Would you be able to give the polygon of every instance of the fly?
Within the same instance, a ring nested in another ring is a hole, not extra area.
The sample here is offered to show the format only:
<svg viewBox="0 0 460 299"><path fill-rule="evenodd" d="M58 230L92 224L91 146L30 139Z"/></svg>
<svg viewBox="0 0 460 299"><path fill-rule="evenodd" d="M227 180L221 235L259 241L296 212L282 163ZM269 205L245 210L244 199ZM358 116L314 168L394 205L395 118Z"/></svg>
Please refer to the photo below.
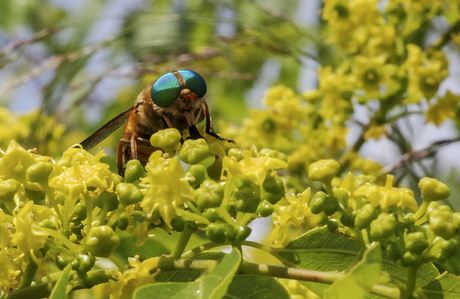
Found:
<svg viewBox="0 0 460 299"><path fill-rule="evenodd" d="M187 128L191 139L203 138L195 126L202 121L206 121L205 132L219 140L234 143L234 141L219 137L214 129L205 96L207 89L206 83L202 76L192 70L180 70L165 74L150 84L139 94L133 107L113 118L105 124L93 134L79 144L86 150L91 149L105 139L123 124L127 120L122 139L119 142L117 154L118 173L123 174L123 160L126 162L132 159L138 159L145 166L151 153L158 149L150 145L150 136L163 129L170 128L175 128L182 134Z"/></svg>

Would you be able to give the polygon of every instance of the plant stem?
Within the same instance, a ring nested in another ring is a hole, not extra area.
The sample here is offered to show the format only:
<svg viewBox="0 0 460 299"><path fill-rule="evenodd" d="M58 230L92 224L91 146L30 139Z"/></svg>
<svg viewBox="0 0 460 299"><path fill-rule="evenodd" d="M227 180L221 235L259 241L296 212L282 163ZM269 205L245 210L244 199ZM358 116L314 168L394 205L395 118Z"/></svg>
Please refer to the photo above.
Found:
<svg viewBox="0 0 460 299"><path fill-rule="evenodd" d="M411 267L407 269L407 281L406 286L401 298L406 299L408 299L413 298L413 294L415 289L417 276L416 278L417 270L417 268L415 267Z"/></svg>
<svg viewBox="0 0 460 299"><path fill-rule="evenodd" d="M175 248L173 250L170 255L170 257L176 258L180 258L185 249L185 248L189 241L194 231L188 224L186 224L184 229L181 234Z"/></svg>
<svg viewBox="0 0 460 299"><path fill-rule="evenodd" d="M243 260L242 264L240 265L239 272L246 274L260 275L273 277L290 279L294 279L302 281L318 282L320 283L331 284L344 276L344 272L330 272L318 271L294 268L274 266L247 262ZM375 294L389 298L400 298L400 289L380 285L374 285L370 291Z"/></svg>
<svg viewBox="0 0 460 299"><path fill-rule="evenodd" d="M38 266L34 261L33 259L29 257L29 263L28 263L24 273L24 276L21 282L20 288L28 287L30 286L38 268Z"/></svg>

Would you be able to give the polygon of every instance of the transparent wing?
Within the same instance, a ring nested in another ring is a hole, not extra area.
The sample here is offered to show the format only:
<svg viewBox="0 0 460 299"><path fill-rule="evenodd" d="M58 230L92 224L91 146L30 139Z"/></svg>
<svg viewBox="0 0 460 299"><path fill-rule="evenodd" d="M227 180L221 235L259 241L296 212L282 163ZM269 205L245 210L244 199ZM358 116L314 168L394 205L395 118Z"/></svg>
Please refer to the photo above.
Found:
<svg viewBox="0 0 460 299"><path fill-rule="evenodd" d="M135 108L133 107L126 111L113 118L105 124L93 134L80 143L84 150L88 150L92 148L101 142L105 139L120 127L129 117L131 112Z"/></svg>

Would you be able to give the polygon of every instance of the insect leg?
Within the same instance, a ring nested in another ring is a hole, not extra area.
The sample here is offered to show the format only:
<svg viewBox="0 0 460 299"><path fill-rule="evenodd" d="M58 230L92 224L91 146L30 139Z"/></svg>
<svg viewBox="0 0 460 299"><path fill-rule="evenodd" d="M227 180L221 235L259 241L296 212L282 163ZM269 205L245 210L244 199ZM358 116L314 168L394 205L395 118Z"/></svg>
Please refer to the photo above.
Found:
<svg viewBox="0 0 460 299"><path fill-rule="evenodd" d="M235 143L235 141L220 137L215 131L213 127L212 120L210 115L208 106L206 100L204 99L202 108L205 116L206 124L206 133L218 139L218 140L225 141L232 143Z"/></svg>
<svg viewBox="0 0 460 299"><path fill-rule="evenodd" d="M131 149L131 159L136 159L138 158L137 143L137 134L132 134L130 139Z"/></svg>

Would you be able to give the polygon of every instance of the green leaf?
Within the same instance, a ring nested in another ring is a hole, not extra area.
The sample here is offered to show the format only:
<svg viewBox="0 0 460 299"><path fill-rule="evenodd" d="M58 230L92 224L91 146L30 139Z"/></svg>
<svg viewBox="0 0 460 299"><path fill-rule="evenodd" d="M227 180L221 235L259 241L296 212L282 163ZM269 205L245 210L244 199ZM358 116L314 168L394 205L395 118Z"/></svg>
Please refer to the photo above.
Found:
<svg viewBox="0 0 460 299"><path fill-rule="evenodd" d="M382 268L382 253L379 243L373 243L365 252L362 260L356 264L353 268L340 279L334 282L324 293L324 298L328 299L335 298L333 299L349 298L350 294L352 294L357 298L361 298L368 293L371 287L376 284L380 276Z"/></svg>
<svg viewBox="0 0 460 299"><path fill-rule="evenodd" d="M64 269L59 279L53 289L49 298L51 299L55 299L66 298L66 288L68 284L70 276L71 269L71 265L69 263Z"/></svg>
<svg viewBox="0 0 460 299"><path fill-rule="evenodd" d="M208 274L202 275L199 279L192 283L159 283L146 286L137 289L134 294L133 298L195 298L221 298L225 295L230 284L241 262L241 255L238 250L233 250L232 253L225 255L221 262Z"/></svg>
<svg viewBox="0 0 460 299"><path fill-rule="evenodd" d="M275 279L271 277L258 276L254 275L239 275L234 277L229 287L226 295L224 298L230 299L245 298L258 298L271 299L269 298L277 299L290 298L289 294L283 286Z"/></svg>
<svg viewBox="0 0 460 299"><path fill-rule="evenodd" d="M435 279L431 281L422 288L424 293L427 298L433 299L437 299L460 298L460 277L447 273L449 272L445 272L439 276Z"/></svg>
<svg viewBox="0 0 460 299"><path fill-rule="evenodd" d="M288 261L294 263L304 269L324 271L345 271L358 262L359 247L354 239L341 234L329 232L326 227L322 227L311 230L290 242L285 248L277 249L279 255ZM383 254L382 271L386 272L396 279L402 280L406 279L407 269L392 261ZM417 286L422 286L439 276L439 273L434 265L430 263L426 263L417 271ZM319 283L309 282L300 282L305 286L317 294L322 297L324 292L328 285ZM391 284L384 284L388 286L395 286Z"/></svg>

